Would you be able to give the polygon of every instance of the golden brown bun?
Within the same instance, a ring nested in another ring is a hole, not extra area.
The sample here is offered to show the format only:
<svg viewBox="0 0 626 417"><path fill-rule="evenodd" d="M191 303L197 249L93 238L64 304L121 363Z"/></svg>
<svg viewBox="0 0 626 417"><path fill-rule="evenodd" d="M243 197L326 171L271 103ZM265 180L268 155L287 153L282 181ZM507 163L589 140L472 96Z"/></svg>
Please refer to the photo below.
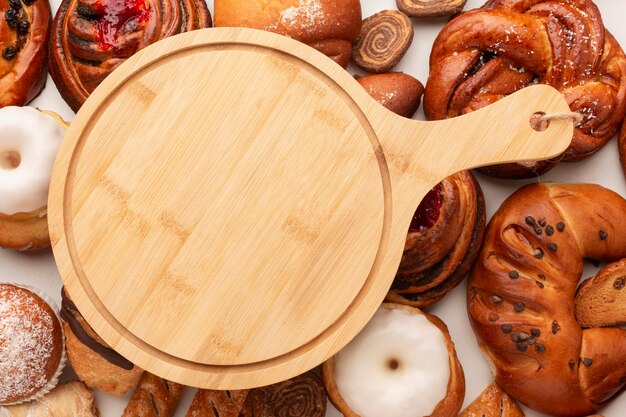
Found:
<svg viewBox="0 0 626 417"><path fill-rule="evenodd" d="M357 78L357 82L377 101L389 110L404 117L411 118L415 113L419 107L424 88L420 81L409 75L401 73L385 73L365 76Z"/></svg>
<svg viewBox="0 0 626 417"><path fill-rule="evenodd" d="M602 268L594 277L585 280L579 287L575 299L575 308L576 318L579 324L584 327L602 327L626 324L626 258Z"/></svg>
<svg viewBox="0 0 626 417"><path fill-rule="evenodd" d="M599 10L591 0L490 0L482 8L463 12L450 21L442 30L434 43L430 59L431 70L424 97L424 111L429 120L445 119L477 110L535 82L551 85L560 90L572 110L584 115L583 121L576 127L571 145L563 155L551 161L526 167L519 164L504 164L495 169L484 170L486 174L508 178L533 177L549 170L559 161L579 161L597 151L615 135L626 112L626 57L620 45L605 28Z"/></svg>
<svg viewBox="0 0 626 417"><path fill-rule="evenodd" d="M93 392L82 383L77 381L71 381L56 387L43 397L34 401L18 405L5 407L0 407L0 415L4 417L99 417L99 413L97 409Z"/></svg>
<svg viewBox="0 0 626 417"><path fill-rule="evenodd" d="M122 417L168 417L172 416L174 412L182 394L183 386L179 384L165 380L149 373L145 372L142 377L140 382L133 394L123 413Z"/></svg>
<svg viewBox="0 0 626 417"><path fill-rule="evenodd" d="M513 399L508 395L493 381L471 404L460 413L458 417L524 417L525 414Z"/></svg>
<svg viewBox="0 0 626 417"><path fill-rule="evenodd" d="M622 126L620 133L618 145L621 165L625 176L626 174L626 124L625 122Z"/></svg>
<svg viewBox="0 0 626 417"><path fill-rule="evenodd" d="M468 309L472 325L482 348L493 364L496 381L506 392L518 401L541 412L557 416L584 416L593 413L623 387L626 380L626 330L617 328L582 329L574 317L574 294L583 270L583 258L611 261L626 256L626 200L608 189L592 184L543 184L525 186L508 198L494 215L488 226L481 252L471 274L468 286Z"/></svg>
<svg viewBox="0 0 626 417"><path fill-rule="evenodd" d="M246 1L236 0L215 0L215 27L245 27L265 30L285 35L307 44L325 54L334 60L344 68L348 65L352 50L352 43L359 34L362 22L360 1L356 0L250 0Z"/></svg>
<svg viewBox="0 0 626 417"><path fill-rule="evenodd" d="M18 16L18 22L29 22L28 32L21 34L18 28L10 27L6 13L12 9L7 0L0 0L0 107L11 106L21 106L25 105L38 95L44 86L47 74L46 67L47 48L50 30L50 24L52 19L50 6L48 0L38 0L28 6L22 2ZM24 43L17 51L13 58L7 59L3 56L5 49Z"/></svg>
<svg viewBox="0 0 626 417"><path fill-rule="evenodd" d="M412 314L419 314L423 315L440 330L445 340L449 354L450 376L447 389L447 393L444 399L439 402L429 417L445 417L456 416L462 405L465 393L465 379L462 367L457 357L455 348L447 327L444 322L437 317L410 306L390 303L385 303L380 306L386 309L400 309L408 312ZM322 365L322 378L331 403L342 413L344 417L361 417L350 408L341 395L335 381L335 359L333 356Z"/></svg>

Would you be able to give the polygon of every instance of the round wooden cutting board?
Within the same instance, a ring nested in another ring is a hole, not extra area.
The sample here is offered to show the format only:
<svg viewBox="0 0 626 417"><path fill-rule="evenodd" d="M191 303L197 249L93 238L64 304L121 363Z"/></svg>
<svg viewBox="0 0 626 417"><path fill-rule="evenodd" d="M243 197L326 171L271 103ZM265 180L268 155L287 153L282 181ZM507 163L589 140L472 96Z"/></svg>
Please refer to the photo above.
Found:
<svg viewBox="0 0 626 417"><path fill-rule="evenodd" d="M426 192L443 178L462 169L499 162L545 158L560 154L572 140L573 122L565 120L552 121L547 131L533 131L528 120L536 112L569 112L563 96L548 86L534 86L469 115L441 122L417 122L394 115L372 100L348 73L320 53L300 43L278 35L247 29L209 29L180 35L155 44L134 56L108 77L85 104L70 127L54 170L49 201L50 230L56 261L69 294L95 331L121 354L150 372L187 385L218 389L248 388L283 380L318 365L350 341L373 315L395 275L413 212Z"/></svg>

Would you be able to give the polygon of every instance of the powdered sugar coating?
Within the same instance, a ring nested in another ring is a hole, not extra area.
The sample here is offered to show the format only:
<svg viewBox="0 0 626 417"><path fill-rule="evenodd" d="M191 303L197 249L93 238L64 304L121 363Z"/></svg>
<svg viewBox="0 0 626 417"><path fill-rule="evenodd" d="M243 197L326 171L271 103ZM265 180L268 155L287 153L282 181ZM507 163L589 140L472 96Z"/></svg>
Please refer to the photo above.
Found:
<svg viewBox="0 0 626 417"><path fill-rule="evenodd" d="M40 298L29 290L9 284L0 284L0 404L18 402L31 396L46 386L56 371L62 356L62 349L55 349L55 343L61 347L60 324L53 310Z"/></svg>
<svg viewBox="0 0 626 417"><path fill-rule="evenodd" d="M308 32L314 31L319 24L319 22L324 20L325 14L320 0L300 0L298 6L293 6L281 11L280 16L281 24L287 27L295 27L297 26Z"/></svg>

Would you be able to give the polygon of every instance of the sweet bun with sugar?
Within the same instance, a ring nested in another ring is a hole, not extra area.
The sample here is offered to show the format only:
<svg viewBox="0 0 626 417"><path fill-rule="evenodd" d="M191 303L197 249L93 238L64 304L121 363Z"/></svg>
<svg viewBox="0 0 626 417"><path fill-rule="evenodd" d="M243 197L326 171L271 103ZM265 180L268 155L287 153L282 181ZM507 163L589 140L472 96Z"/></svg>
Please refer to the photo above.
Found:
<svg viewBox="0 0 626 417"><path fill-rule="evenodd" d="M523 187L510 196L495 213L487 228L484 243L468 282L468 310L471 323L481 347L493 366L496 383L517 401L546 414L568 417L592 414L623 389L626 380L626 328L581 328L574 315L574 297L583 269L583 258L610 261L626 257L626 200L610 190L594 184L573 184L537 183Z"/></svg>
<svg viewBox="0 0 626 417"><path fill-rule="evenodd" d="M304 43L318 50L331 58L344 68L348 65L352 51L352 44L360 32L362 19L360 1L356 0L250 0L246 1L236 0L215 0L215 27L245 27L265 30L285 35Z"/></svg>

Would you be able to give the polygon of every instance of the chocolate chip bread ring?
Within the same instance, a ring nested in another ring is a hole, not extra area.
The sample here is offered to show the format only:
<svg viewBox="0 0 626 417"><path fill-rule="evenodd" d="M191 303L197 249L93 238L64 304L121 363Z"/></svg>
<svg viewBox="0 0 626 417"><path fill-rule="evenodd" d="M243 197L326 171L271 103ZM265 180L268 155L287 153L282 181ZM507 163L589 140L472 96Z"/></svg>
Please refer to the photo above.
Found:
<svg viewBox="0 0 626 417"><path fill-rule="evenodd" d="M603 268L594 276L582 282L577 291L575 301L576 319L582 327L600 327L622 325L626 324L626 258L610 264Z"/></svg>
<svg viewBox="0 0 626 417"><path fill-rule="evenodd" d="M543 184L525 186L508 198L495 214L488 225L482 249L471 274L468 286L468 309L471 322L481 347L492 363L497 383L515 399L541 412L557 416L585 416L593 413L623 388L626 381L626 330L618 328L593 328L582 330L574 315L574 295L583 270L583 257L608 261L626 257L626 200L610 190L591 184Z"/></svg>

